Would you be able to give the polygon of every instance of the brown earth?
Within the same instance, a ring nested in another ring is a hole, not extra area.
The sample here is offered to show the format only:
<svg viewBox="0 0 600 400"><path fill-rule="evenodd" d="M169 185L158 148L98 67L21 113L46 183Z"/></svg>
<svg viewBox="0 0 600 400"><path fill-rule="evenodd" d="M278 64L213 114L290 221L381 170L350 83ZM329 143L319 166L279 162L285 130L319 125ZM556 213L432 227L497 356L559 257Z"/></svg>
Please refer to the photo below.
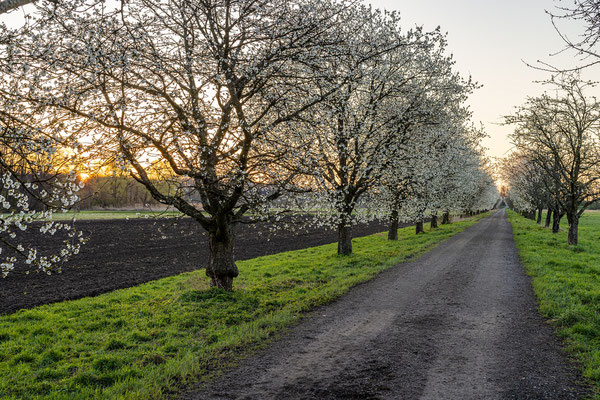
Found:
<svg viewBox="0 0 600 400"><path fill-rule="evenodd" d="M207 237L199 224L189 219L147 219L78 221L75 226L91 238L79 254L63 267L62 273L50 275L35 273L26 275L24 266L19 266L4 279L0 278L0 315L44 304L96 295L117 289L130 287L149 281L205 267L208 255ZM236 259L241 260L335 242L337 238L335 231L307 226L305 217L296 217L290 227L272 231L273 224L261 223L252 225L240 224L236 229ZM24 244L31 243L47 252L59 247L60 239L38 235L30 235L25 238ZM373 223L368 225L360 224L354 228L354 237L371 234L385 230L384 225Z"/></svg>

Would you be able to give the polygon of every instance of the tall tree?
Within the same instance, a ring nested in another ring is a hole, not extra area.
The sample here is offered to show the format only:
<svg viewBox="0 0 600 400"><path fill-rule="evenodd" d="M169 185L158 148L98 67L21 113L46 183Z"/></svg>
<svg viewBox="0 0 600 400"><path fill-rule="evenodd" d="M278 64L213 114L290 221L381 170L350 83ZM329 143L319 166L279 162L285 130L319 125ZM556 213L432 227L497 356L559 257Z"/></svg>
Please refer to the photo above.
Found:
<svg viewBox="0 0 600 400"><path fill-rule="evenodd" d="M578 227L579 219L584 210L600 198L600 103L594 98L587 97L584 92L592 85L580 81L576 75L563 75L550 83L556 88L556 95L545 94L539 97L531 98L512 115L506 118L506 122L517 125L511 138L516 148L529 160L546 172L547 176L553 178L551 185L547 183L549 191L554 190L556 199L560 207L566 214L569 224L568 243L574 245L578 244Z"/></svg>
<svg viewBox="0 0 600 400"><path fill-rule="evenodd" d="M86 0L79 0L53 10L43 3L39 4L40 16L52 12L53 18L47 21L16 48L18 70L29 69L34 72L12 75L22 101L45 108L54 116L55 128L84 133L95 138L94 147L102 158L116 160L160 202L174 207L193 218L208 231L211 252L206 271L212 285L230 290L238 271L234 261L234 227L248 211L268 203L293 186L298 173L287 168L291 160L298 160L304 151L287 140L296 120L309 119L312 108L338 90L337 85L320 92L311 89L329 72L323 68L323 60L354 49L347 47L346 38L335 28L340 25L339 12L353 8L350 4L314 0L276 1L215 0L211 1L174 0L167 2L148 0L130 0L115 10L102 3L87 4ZM157 163L163 171L162 179L171 185L157 185ZM190 202L190 191L200 196L201 208Z"/></svg>
<svg viewBox="0 0 600 400"><path fill-rule="evenodd" d="M445 38L439 31L424 32L419 28L404 33L400 28L398 15L391 13L380 13L363 7L360 14L341 27L353 37L354 47L359 50L330 61L331 78L320 82L320 90L324 91L334 87L342 86L335 94L319 105L317 119L307 124L307 129L320 132L309 155L311 165L315 166L312 174L323 198L331 207L332 222L338 230L338 254L350 254L352 250L352 225L358 216L356 212L357 205L377 204L369 193L377 187L398 156L401 143L406 137L406 130L402 131L402 127L425 112L422 99L427 91L435 91L432 85L426 87L423 83L435 76L444 76L436 81L449 80L445 75L452 75L452 61L443 54L445 49ZM372 210L361 215L366 218L376 216Z"/></svg>

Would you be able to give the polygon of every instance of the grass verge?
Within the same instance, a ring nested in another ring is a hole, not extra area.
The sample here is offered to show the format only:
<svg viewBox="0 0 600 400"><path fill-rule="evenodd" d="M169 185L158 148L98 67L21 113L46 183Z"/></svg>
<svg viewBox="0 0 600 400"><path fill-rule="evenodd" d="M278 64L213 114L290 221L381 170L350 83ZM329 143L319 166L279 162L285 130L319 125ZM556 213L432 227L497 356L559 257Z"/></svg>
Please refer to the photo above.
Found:
<svg viewBox="0 0 600 400"><path fill-rule="evenodd" d="M74 219L79 221L96 220L132 219L159 218L168 218L183 217L182 212L169 210L167 211L126 211L112 210L108 211L100 210L87 210L83 211L54 212L51 220L58 221L70 221ZM0 214L0 218L8 216L10 214Z"/></svg>
<svg viewBox="0 0 600 400"><path fill-rule="evenodd" d="M476 223L484 215L441 227L416 237L413 226L399 230L400 241L390 243L383 234L354 239L354 255L342 257L335 255L335 244L294 251L238 262L240 277L235 281L236 291L232 293L209 289L203 271L192 272L89 298L43 306L0 317L0 397L11 399L156 399L192 380L211 378L220 370L242 358L283 328L294 323L308 310L334 300L353 286L402 261L422 254L444 240Z"/></svg>
<svg viewBox="0 0 600 400"><path fill-rule="evenodd" d="M95 211L85 210L87 211L59 213L53 213L53 220L70 220L74 218L78 220L101 220L124 219L162 218L167 218L180 217L183 215L180 212L171 210L167 211L151 211L147 210L141 211L113 211L93 210Z"/></svg>
<svg viewBox="0 0 600 400"><path fill-rule="evenodd" d="M513 227L514 238L519 254L528 274L532 277L533 287L538 300L540 313L550 321L556 329L557 333L565 342L568 350L581 365L583 374L593 384L596 400L600 398L600 213L585 213L581 219L579 227L579 244L575 246L568 246L566 228L556 234L509 210L508 217Z"/></svg>

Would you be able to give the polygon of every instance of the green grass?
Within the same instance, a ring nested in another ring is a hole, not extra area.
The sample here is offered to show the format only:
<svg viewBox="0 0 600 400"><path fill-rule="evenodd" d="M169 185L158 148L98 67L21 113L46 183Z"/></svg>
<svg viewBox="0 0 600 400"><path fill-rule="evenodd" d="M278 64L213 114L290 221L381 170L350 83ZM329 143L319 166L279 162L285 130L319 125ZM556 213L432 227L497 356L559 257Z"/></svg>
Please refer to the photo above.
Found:
<svg viewBox="0 0 600 400"><path fill-rule="evenodd" d="M153 211L145 210L143 211L82 211L78 212L56 213L53 214L53 220L70 220L74 218L78 220L97 220L120 219L136 219L150 217L179 217L183 215L177 211Z"/></svg>
<svg viewBox="0 0 600 400"><path fill-rule="evenodd" d="M383 234L354 239L354 255L342 257L335 255L336 245L332 244L238 262L240 277L234 281L236 291L232 293L209 289L202 271L183 274L90 298L48 305L0 317L0 398L31 399L157 399L192 380L208 380L224 368L235 363L271 338L278 332L294 323L308 310L334 300L353 286L404 260L413 258L431 249L442 241L472 225L485 214L470 220L447 225L418 236L414 235L414 227L400 229L398 242L389 242Z"/></svg>
<svg viewBox="0 0 600 400"><path fill-rule="evenodd" d="M78 211L80 212L71 211L63 213L61 212L54 212L52 219L56 221L66 221L74 219L78 220L100 220L123 219L157 218L181 217L183 215L178 211L151 211L147 210L143 211L108 211L97 210L93 211ZM0 214L0 217L4 216L8 214Z"/></svg>
<svg viewBox="0 0 600 400"><path fill-rule="evenodd" d="M144 210L140 211L118 210L86 210L82 211L69 211L64 213L60 212L53 213L53 220L60 221L68 221L74 218L79 221L86 220L102 220L123 219L164 218L181 217L184 215L180 212L175 210L161 211ZM305 212L298 212L297 214L303 215L308 214ZM8 215L0 213L0 217ZM441 223L441 213L438 217ZM287 213L292 215L297 213Z"/></svg>
<svg viewBox="0 0 600 400"><path fill-rule="evenodd" d="M566 221L563 222L561 232L553 235L549 229L541 228L533 221L524 218L510 211L508 215L513 228L514 237L522 261L528 274L532 276L534 290L539 302L539 309L542 315L550 320L560 337L564 339L568 350L581 366L583 374L592 384L595 390L594 398L600 399L600 213L585 213L581 219L579 227L579 243L576 247L567 245Z"/></svg>

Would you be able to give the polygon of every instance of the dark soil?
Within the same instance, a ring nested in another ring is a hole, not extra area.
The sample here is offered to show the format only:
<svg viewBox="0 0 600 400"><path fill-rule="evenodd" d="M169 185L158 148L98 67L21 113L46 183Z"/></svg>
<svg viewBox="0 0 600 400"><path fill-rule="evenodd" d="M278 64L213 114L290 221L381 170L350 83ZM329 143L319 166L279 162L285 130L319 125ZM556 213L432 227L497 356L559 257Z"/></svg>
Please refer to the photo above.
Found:
<svg viewBox="0 0 600 400"><path fill-rule="evenodd" d="M134 219L123 220L78 221L75 226L91 238L79 254L63 267L61 274L48 275L36 273L25 275L23 266L19 266L4 279L0 278L0 315L44 304L96 295L117 289L130 287L149 281L206 267L208 253L207 239L202 228L191 219ZM236 230L236 259L241 260L335 242L337 238L335 231L318 228L307 228L304 221L296 221L293 227L272 232L273 224L239 225ZM50 251L60 245L60 239L37 235L25 237L25 242L33 243L37 247ZM384 231L385 226L374 223L369 225L358 225L353 230L356 237Z"/></svg>
<svg viewBox="0 0 600 400"><path fill-rule="evenodd" d="M499 211L413 262L402 264L381 274L370 282L357 286L335 303L315 310L309 317L267 348L206 387L191 388L180 396L181 400L200 399L461 399L578 399L590 394L579 382L580 378L561 348L551 329L538 314L530 280L520 263L505 212Z"/></svg>

